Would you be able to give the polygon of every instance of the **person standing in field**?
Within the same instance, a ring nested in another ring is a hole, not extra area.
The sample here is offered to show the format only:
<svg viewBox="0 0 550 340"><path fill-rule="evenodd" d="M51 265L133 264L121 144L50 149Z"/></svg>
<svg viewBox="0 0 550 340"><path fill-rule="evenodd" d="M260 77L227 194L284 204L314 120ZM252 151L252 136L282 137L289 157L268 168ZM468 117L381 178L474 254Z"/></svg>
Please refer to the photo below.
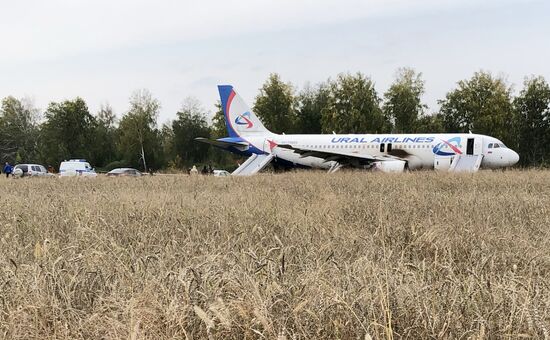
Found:
<svg viewBox="0 0 550 340"><path fill-rule="evenodd" d="M10 162L6 162L4 168L3 166L3 171L6 175L6 177L7 179L12 172L13 170L13 167L8 163Z"/></svg>

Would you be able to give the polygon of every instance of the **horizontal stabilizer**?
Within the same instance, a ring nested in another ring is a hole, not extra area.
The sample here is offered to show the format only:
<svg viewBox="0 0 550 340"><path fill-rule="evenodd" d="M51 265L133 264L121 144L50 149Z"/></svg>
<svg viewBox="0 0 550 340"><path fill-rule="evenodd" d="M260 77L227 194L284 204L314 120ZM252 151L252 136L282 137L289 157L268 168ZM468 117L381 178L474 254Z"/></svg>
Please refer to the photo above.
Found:
<svg viewBox="0 0 550 340"><path fill-rule="evenodd" d="M209 144L217 147L223 149L228 149L232 147L240 151L244 151L248 150L249 146L250 145L246 142L237 140L238 139L230 138L225 138L214 140L209 139L201 137L197 137L199 138L195 138L196 141Z"/></svg>

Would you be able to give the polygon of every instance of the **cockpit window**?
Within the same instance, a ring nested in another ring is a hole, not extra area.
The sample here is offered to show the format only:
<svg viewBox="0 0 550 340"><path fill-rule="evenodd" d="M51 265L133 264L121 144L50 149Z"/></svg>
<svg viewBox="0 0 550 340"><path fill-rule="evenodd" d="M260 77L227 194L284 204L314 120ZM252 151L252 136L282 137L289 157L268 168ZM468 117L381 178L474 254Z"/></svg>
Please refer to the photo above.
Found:
<svg viewBox="0 0 550 340"><path fill-rule="evenodd" d="M501 146L497 143L495 143L494 146L494 148L498 148Z"/></svg>
<svg viewBox="0 0 550 340"><path fill-rule="evenodd" d="M493 143L489 143L488 146L489 149L493 148Z"/></svg>

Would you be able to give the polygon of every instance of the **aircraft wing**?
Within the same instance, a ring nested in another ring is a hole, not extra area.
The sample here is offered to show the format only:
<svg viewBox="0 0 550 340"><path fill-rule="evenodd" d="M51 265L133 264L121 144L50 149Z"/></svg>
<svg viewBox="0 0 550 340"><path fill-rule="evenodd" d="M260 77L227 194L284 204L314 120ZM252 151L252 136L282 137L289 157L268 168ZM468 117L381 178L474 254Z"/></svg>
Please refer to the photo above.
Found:
<svg viewBox="0 0 550 340"><path fill-rule="evenodd" d="M301 155L302 158L309 157L323 158L326 162L335 161L343 164L350 163L348 164L361 163L370 163L380 161L385 161L406 160L405 157L409 154L402 150L393 150L386 156L378 156L362 153L352 150L316 150L300 147L293 146L288 144L278 144L277 147L293 151Z"/></svg>
<svg viewBox="0 0 550 340"><path fill-rule="evenodd" d="M197 137L199 138L195 138L196 141L209 144L223 149L228 149L231 147L233 147L241 151L245 151L249 148L249 144L247 142L235 140L231 140L230 138L226 138L215 140L213 140L201 137Z"/></svg>

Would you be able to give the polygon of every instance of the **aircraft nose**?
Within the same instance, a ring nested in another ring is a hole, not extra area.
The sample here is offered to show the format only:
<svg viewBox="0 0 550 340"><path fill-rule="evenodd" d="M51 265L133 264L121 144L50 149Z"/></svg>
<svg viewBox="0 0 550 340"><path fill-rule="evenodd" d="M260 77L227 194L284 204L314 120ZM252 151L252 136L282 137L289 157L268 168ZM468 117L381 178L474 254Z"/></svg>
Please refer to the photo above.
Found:
<svg viewBox="0 0 550 340"><path fill-rule="evenodd" d="M514 165L515 164L519 161L519 157L518 153L512 150L510 150L510 165Z"/></svg>

